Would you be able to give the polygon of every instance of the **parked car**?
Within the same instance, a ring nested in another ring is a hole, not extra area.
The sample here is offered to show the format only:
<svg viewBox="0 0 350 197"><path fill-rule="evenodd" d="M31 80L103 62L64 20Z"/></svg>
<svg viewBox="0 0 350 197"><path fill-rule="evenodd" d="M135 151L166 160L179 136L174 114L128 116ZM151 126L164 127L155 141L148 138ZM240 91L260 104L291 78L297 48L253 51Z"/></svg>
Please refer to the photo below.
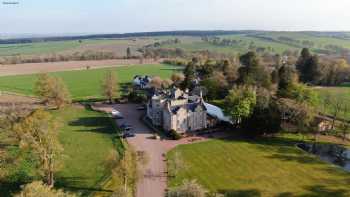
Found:
<svg viewBox="0 0 350 197"><path fill-rule="evenodd" d="M127 130L127 131L132 129L132 126L125 123L121 124L119 127L123 130Z"/></svg>
<svg viewBox="0 0 350 197"><path fill-rule="evenodd" d="M112 112L111 113L113 118L119 119L123 119L124 118L121 112L120 112L116 110L112 110Z"/></svg>
<svg viewBox="0 0 350 197"><path fill-rule="evenodd" d="M144 106L140 106L136 108L138 109L137 110L143 111L141 110L146 110L146 107Z"/></svg>
<svg viewBox="0 0 350 197"><path fill-rule="evenodd" d="M131 132L127 132L123 134L123 138L126 138L135 137L135 134Z"/></svg>

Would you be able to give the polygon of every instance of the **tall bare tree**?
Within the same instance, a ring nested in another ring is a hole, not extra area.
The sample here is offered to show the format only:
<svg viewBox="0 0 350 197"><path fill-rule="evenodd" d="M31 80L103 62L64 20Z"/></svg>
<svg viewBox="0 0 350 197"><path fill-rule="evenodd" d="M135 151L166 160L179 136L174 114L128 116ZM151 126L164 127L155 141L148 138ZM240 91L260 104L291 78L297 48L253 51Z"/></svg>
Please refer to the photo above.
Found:
<svg viewBox="0 0 350 197"><path fill-rule="evenodd" d="M151 87L156 88L154 89L158 89L162 88L163 81L160 77L156 76L154 77L153 77L150 83Z"/></svg>
<svg viewBox="0 0 350 197"><path fill-rule="evenodd" d="M46 179L46 183L50 186L54 186L54 172L60 167L58 158L62 155L63 148L59 141L58 134L58 130L59 126L58 121L54 119L50 113L40 109L33 112L14 125L13 129L20 143L19 143L21 148L26 150L30 150L37 155L40 161L41 166L40 166Z"/></svg>
<svg viewBox="0 0 350 197"><path fill-rule="evenodd" d="M103 94L108 99L110 103L113 103L113 99L117 96L117 78L113 71L108 71L105 76L105 78L102 84Z"/></svg>
<svg viewBox="0 0 350 197"><path fill-rule="evenodd" d="M41 73L43 74L39 74L37 80L35 84L35 93L41 98L43 103L49 103L51 96L51 92L53 88L54 79L51 77L46 73Z"/></svg>
<svg viewBox="0 0 350 197"><path fill-rule="evenodd" d="M130 184L134 183L136 181L137 175L136 156L135 152L131 149L129 148L124 151L124 154L122 158L119 162L117 166L113 169L113 173L117 176L118 176L122 175L123 181L123 185L124 193L126 193L127 194L131 192L128 189Z"/></svg>
<svg viewBox="0 0 350 197"><path fill-rule="evenodd" d="M71 104L71 97L68 89L61 78L56 77L52 77L45 73L38 75L38 79L35 85L35 91L38 96L42 99L43 103L55 105L58 108L60 108L67 104Z"/></svg>
<svg viewBox="0 0 350 197"><path fill-rule="evenodd" d="M173 73L171 77L171 79L178 88L183 81L184 81L185 77L182 73Z"/></svg>
<svg viewBox="0 0 350 197"><path fill-rule="evenodd" d="M67 104L69 104L73 101L71 101L71 96L68 90L67 86L66 86L61 78L55 78L55 81L53 85L52 96L52 101L54 105L58 108L61 108Z"/></svg>

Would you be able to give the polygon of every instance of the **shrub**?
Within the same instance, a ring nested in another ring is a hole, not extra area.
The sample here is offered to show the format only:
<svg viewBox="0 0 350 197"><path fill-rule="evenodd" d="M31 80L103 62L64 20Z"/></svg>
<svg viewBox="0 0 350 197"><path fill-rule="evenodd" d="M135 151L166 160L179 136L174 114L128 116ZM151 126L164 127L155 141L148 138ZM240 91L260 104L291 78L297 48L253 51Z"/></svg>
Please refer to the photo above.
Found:
<svg viewBox="0 0 350 197"><path fill-rule="evenodd" d="M177 188L173 188L167 193L167 197L205 197L207 193L207 190L205 189L199 184L194 180L190 181L186 180L184 180L181 186L175 187Z"/></svg>
<svg viewBox="0 0 350 197"><path fill-rule="evenodd" d="M174 130L170 130L169 133L169 137L174 140L178 140L182 138L182 137L178 132Z"/></svg>

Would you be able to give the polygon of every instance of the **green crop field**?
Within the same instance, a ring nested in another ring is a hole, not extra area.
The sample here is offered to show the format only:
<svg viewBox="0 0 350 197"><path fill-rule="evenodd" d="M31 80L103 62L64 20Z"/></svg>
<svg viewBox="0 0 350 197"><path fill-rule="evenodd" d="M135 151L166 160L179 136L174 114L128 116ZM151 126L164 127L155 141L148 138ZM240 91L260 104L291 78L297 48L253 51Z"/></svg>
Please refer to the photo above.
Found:
<svg viewBox="0 0 350 197"><path fill-rule="evenodd" d="M169 78L173 73L178 71L179 67L176 67L168 65L133 65L131 66L125 66L113 68L99 69L91 70L69 71L62 72L50 73L50 75L62 78L68 87L72 95L72 98L77 100L93 98L101 98L101 84L103 79L105 75L108 70L112 70L116 73L118 80L119 84L125 83L132 82L134 75L144 75L159 76L162 78ZM37 79L37 75L21 75L17 76L12 76L0 77L0 90L14 92L23 94L28 95L34 95L34 90L35 83Z"/></svg>
<svg viewBox="0 0 350 197"><path fill-rule="evenodd" d="M8 44L4 45L4 44L0 45L0 56L21 55L22 55L43 54L61 52L65 50L68 50L76 48L82 45L77 41L64 41L60 42L40 42L36 43L16 44Z"/></svg>
<svg viewBox="0 0 350 197"><path fill-rule="evenodd" d="M182 161L180 171L176 177L169 180L169 185L172 187L179 184L185 179L195 179L207 189L214 192L229 193L229 196L265 197L276 196L335 196L344 197L350 195L350 190L349 186L350 174L333 165L327 164L310 155L294 147L295 141L284 138L277 138L275 139L269 139L249 141L243 140L214 140L188 145L182 145L174 149L168 154L168 158L170 173L173 173L174 165L174 158L176 154L177 161Z"/></svg>
<svg viewBox="0 0 350 197"><path fill-rule="evenodd" d="M128 47L132 49L133 54L137 53L137 49L142 47L148 44L156 42L154 41L164 38L154 38L150 38L126 39L93 39L83 40L80 43L78 40L68 41L60 41L40 42L20 44L0 44L0 56L25 55L39 55L62 54L72 54L76 52L82 52L89 51L102 52L100 51L108 52L112 52L117 54L121 56L124 56Z"/></svg>

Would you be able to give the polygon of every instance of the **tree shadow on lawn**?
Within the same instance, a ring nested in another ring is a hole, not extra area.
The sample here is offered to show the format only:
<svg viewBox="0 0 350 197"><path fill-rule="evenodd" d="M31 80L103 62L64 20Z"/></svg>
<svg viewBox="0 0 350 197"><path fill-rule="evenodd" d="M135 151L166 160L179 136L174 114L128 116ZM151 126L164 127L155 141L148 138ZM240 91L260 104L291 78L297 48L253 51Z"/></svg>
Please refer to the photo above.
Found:
<svg viewBox="0 0 350 197"><path fill-rule="evenodd" d="M65 190L73 192L79 192L84 196L92 192L113 192L112 190L108 190L102 189L98 187L84 187L86 178L80 177L62 177L58 176L56 179L55 187L64 189Z"/></svg>
<svg viewBox="0 0 350 197"><path fill-rule="evenodd" d="M95 132L100 133L111 134L115 133L115 131L112 125L111 120L109 117L105 117L101 116L99 117L82 117L75 120L69 122L68 124L69 126L86 127L94 127L90 129L89 128L83 129L79 129L74 131L87 132Z"/></svg>
<svg viewBox="0 0 350 197"><path fill-rule="evenodd" d="M265 157L273 159L279 159L283 161L293 161L298 162L304 164L320 164L325 163L316 157L310 154L303 151L296 147L296 144L302 142L302 141L294 139L278 137L267 137L253 138L234 137L236 138L226 139L224 140L230 141L234 141L252 144L255 148L265 152L268 151L272 154Z"/></svg>
<svg viewBox="0 0 350 197"><path fill-rule="evenodd" d="M348 197L349 195L349 191L342 189L331 189L326 187L328 186L320 185L315 185L313 186L308 186L304 188L309 191L308 192L308 193L302 195L298 195L298 197Z"/></svg>
<svg viewBox="0 0 350 197"><path fill-rule="evenodd" d="M322 185L316 185L312 186L308 186L303 188L307 190L304 194L295 194L291 192L285 192L270 196L281 197L345 197L349 196L349 191L347 191L343 189L331 189L326 186ZM267 196L262 194L259 190L255 189L250 189L252 190L219 190L218 192L225 195L225 197L256 197Z"/></svg>
<svg viewBox="0 0 350 197"><path fill-rule="evenodd" d="M312 156L301 154L303 155L287 154L274 154L270 156L266 156L268 157L266 158L277 159L284 161L292 161L304 164L323 164L324 162Z"/></svg>
<svg viewBox="0 0 350 197"><path fill-rule="evenodd" d="M13 196L13 193L16 193L20 191L20 186L26 183L10 182L4 181L0 181L0 196L3 197L9 197Z"/></svg>
<svg viewBox="0 0 350 197"><path fill-rule="evenodd" d="M162 68L159 70L164 71L181 71L185 69L183 68Z"/></svg>
<svg viewBox="0 0 350 197"><path fill-rule="evenodd" d="M218 192L225 195L225 197L259 197L261 196L261 192L259 190L253 189L249 189L251 190L219 190Z"/></svg>

